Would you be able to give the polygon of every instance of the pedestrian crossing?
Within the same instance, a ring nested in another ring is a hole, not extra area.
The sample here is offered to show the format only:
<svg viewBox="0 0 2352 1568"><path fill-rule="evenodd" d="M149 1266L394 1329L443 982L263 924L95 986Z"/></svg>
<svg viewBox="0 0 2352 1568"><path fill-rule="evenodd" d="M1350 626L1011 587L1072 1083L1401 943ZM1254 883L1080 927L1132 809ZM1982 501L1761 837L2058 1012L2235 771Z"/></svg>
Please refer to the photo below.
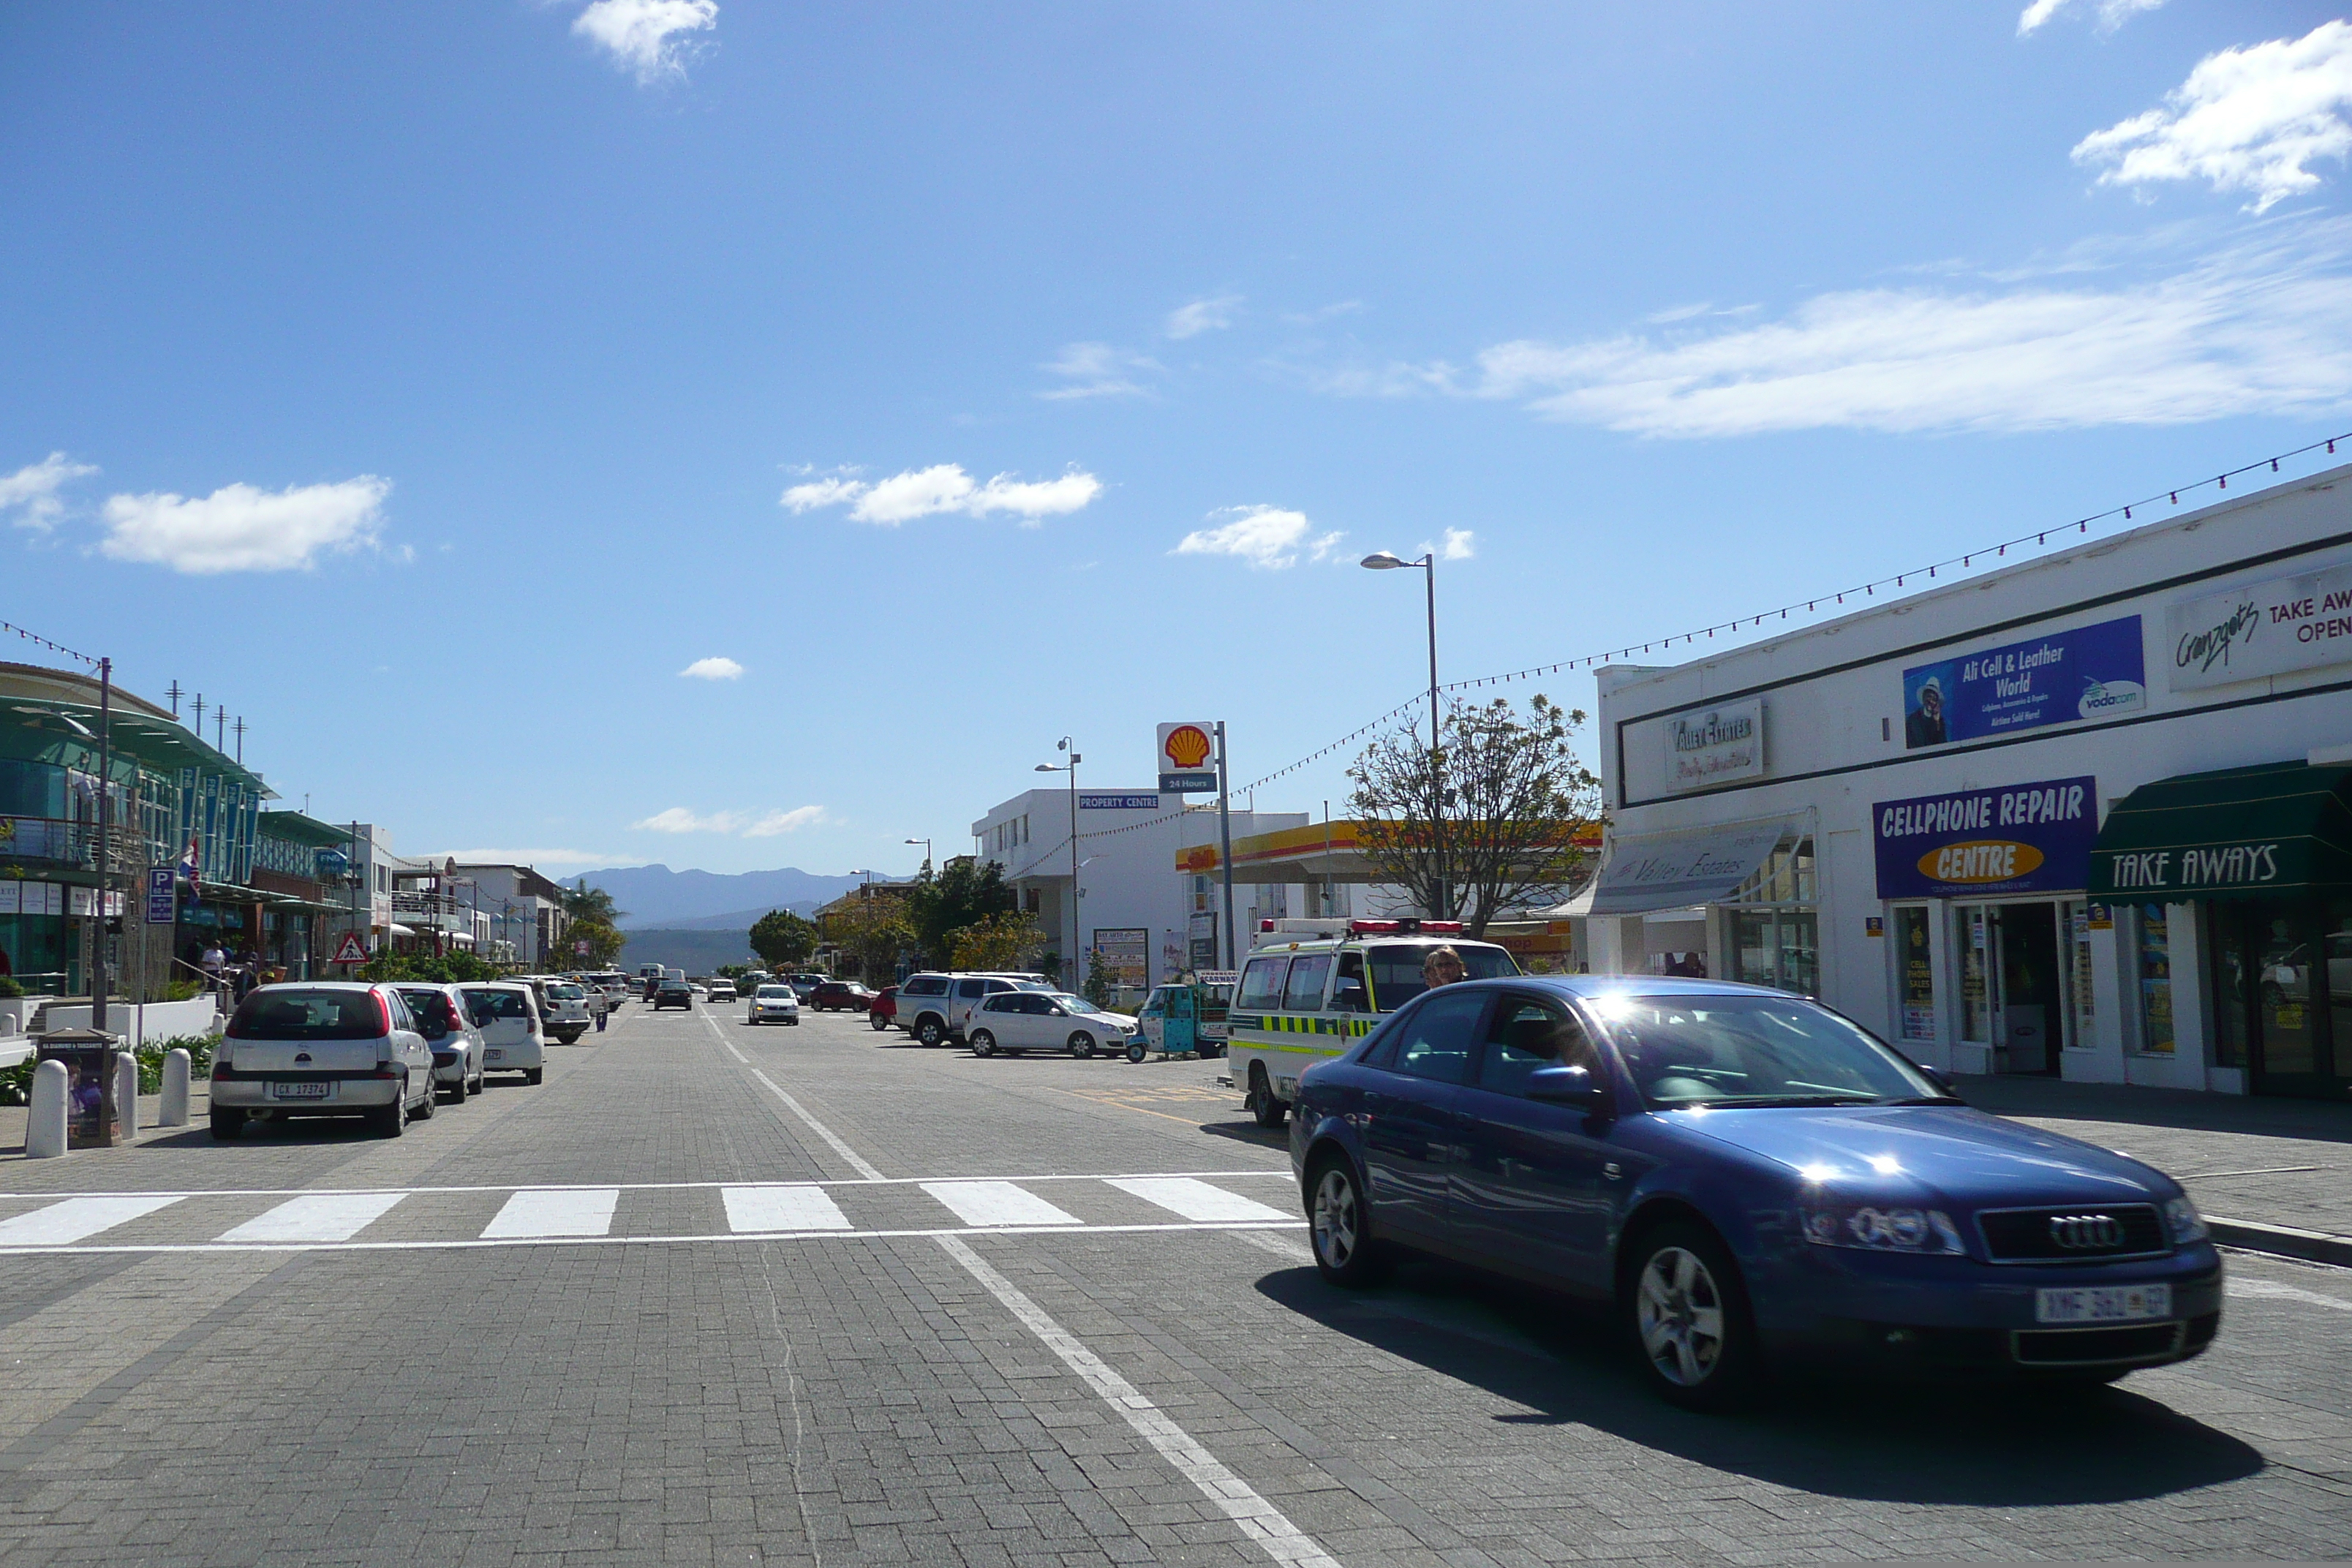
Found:
<svg viewBox="0 0 2352 1568"><path fill-rule="evenodd" d="M923 1178L830 1182L709 1182L616 1185L477 1186L340 1191L110 1194L54 1197L0 1194L0 1256L58 1252L394 1250L577 1244L638 1245L982 1234L1073 1234L1302 1227L1286 1172L1253 1171L1135 1175Z"/></svg>

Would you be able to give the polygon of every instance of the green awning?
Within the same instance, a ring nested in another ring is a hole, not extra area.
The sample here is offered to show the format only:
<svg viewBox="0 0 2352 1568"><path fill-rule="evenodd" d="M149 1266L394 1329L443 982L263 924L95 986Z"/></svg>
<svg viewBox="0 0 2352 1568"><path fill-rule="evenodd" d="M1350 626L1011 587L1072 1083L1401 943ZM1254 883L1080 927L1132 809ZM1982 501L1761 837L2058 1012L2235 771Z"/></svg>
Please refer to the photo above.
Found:
<svg viewBox="0 0 2352 1568"><path fill-rule="evenodd" d="M2092 851L2088 896L2094 899L2186 900L2255 897L2295 897L2323 892L2352 892L2352 766L2315 766L2293 762L2179 776L2142 785L2110 811Z"/></svg>

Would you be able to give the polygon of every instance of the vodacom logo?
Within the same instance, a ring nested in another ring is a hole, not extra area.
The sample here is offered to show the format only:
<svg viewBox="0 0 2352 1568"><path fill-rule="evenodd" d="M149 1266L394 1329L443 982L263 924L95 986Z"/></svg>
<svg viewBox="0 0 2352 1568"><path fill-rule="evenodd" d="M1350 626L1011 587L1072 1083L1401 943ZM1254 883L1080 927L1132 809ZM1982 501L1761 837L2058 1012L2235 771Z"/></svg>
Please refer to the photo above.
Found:
<svg viewBox="0 0 2352 1568"><path fill-rule="evenodd" d="M1212 749L1211 738L1197 725L1182 724L1170 732L1164 744L1165 756L1179 768L1191 769L1200 767L1208 757Z"/></svg>

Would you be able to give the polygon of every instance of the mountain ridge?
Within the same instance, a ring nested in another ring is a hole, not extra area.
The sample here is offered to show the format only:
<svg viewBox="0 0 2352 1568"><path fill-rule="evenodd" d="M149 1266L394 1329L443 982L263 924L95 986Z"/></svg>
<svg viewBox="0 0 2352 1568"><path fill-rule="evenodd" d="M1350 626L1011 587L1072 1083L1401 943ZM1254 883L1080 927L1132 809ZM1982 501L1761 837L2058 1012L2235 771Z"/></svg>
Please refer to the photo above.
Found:
<svg viewBox="0 0 2352 1568"><path fill-rule="evenodd" d="M568 885L583 886L609 892L623 913L618 924L622 931L723 927L740 917L744 929L771 909L790 908L804 914L870 879L860 874L824 875L792 867L725 875L692 868L675 870L659 862L644 866L595 870L564 879Z"/></svg>

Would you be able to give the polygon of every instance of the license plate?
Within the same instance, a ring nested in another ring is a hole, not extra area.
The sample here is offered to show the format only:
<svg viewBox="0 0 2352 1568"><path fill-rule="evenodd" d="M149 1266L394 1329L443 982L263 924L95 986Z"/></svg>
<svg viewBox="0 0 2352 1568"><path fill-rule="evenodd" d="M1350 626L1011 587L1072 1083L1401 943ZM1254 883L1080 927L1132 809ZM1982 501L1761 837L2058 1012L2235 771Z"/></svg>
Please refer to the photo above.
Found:
<svg viewBox="0 0 2352 1568"><path fill-rule="evenodd" d="M490 1048L486 1051L486 1060L503 1060L503 1050L497 1048Z"/></svg>
<svg viewBox="0 0 2352 1568"><path fill-rule="evenodd" d="M271 1098L281 1100L322 1100L330 1097L331 1085L325 1081L305 1082L289 1082L281 1081L271 1084Z"/></svg>
<svg viewBox="0 0 2352 1568"><path fill-rule="evenodd" d="M2168 1318L2173 1314L2169 1284L2154 1284L2068 1289L2043 1289L2037 1290L2036 1319L2041 1324L2120 1322Z"/></svg>

